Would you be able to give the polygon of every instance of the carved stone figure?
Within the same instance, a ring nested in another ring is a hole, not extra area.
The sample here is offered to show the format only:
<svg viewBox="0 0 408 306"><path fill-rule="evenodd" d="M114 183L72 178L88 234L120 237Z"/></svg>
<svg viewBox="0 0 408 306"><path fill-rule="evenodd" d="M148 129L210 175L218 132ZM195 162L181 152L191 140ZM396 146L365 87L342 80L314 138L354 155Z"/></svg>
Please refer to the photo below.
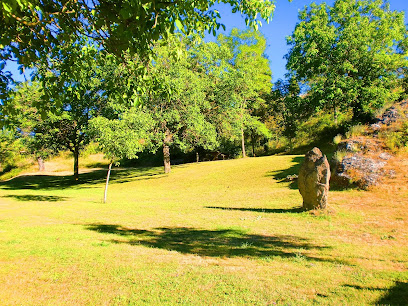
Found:
<svg viewBox="0 0 408 306"><path fill-rule="evenodd" d="M327 159L317 147L306 153L304 162L302 164L299 172L298 181L299 190L303 198L303 207L305 210L320 209L325 209L327 206L327 202L329 189L330 171L330 167Z"/></svg>

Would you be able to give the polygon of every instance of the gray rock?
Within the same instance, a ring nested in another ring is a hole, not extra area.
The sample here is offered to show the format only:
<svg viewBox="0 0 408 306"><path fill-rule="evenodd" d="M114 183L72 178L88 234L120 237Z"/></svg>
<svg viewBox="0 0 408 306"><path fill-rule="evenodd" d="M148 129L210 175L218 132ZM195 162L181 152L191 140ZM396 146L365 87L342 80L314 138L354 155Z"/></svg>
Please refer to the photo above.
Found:
<svg viewBox="0 0 408 306"><path fill-rule="evenodd" d="M388 153L384 152L380 154L379 157L379 158L384 160L388 160L392 158L392 155Z"/></svg>
<svg viewBox="0 0 408 306"><path fill-rule="evenodd" d="M356 154L345 158L340 162L335 165L332 175L331 182L337 185L344 187L350 186L354 184L363 189L368 189L379 184L384 174L383 169L387 162L383 161L380 161L365 157L361 155Z"/></svg>
<svg viewBox="0 0 408 306"><path fill-rule="evenodd" d="M380 118L376 118L376 124L380 124L380 127L383 123L385 125L389 125L395 122L400 118L402 117L400 113L396 107L392 106L392 107L385 111L381 117Z"/></svg>
<svg viewBox="0 0 408 306"><path fill-rule="evenodd" d="M298 180L299 191L303 198L303 208L307 210L316 209L325 209L327 206L327 202L329 189L330 167L326 157L317 147L306 153L304 162L301 166L299 173Z"/></svg>

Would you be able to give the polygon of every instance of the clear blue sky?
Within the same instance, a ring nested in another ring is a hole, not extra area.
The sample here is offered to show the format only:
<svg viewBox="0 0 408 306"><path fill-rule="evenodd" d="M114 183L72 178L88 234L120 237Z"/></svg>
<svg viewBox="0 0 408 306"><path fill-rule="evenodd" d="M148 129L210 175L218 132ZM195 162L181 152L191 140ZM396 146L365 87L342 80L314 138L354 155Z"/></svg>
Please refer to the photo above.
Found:
<svg viewBox="0 0 408 306"><path fill-rule="evenodd" d="M287 0L276 0L276 7L273 19L269 24L264 23L260 30L267 39L267 48L266 53L269 58L274 82L280 78L283 78L286 72L284 56L288 50L286 43L285 37L292 33L297 22L298 11L313 2L320 3L324 0L294 0L290 2ZM244 18L237 13L233 14L228 5L218 5L217 8L220 12L221 16L221 21L226 27L226 35L230 32L232 28L236 27L241 29L245 29L245 25ZM405 11L405 22L408 23L408 0L389 0L391 10ZM24 76L20 75L15 64L6 67L11 70L15 78L20 81L24 80ZM332 4L334 0L326 0L327 3Z"/></svg>
<svg viewBox="0 0 408 306"><path fill-rule="evenodd" d="M273 82L277 81L279 78L283 78L286 71L285 66L286 62L283 58L288 50L285 37L291 35L298 20L298 11L314 2L319 3L325 2L331 5L334 3L334 0L314 0L294 0L290 2L287 0L276 0L276 7L272 21L268 24L264 23L260 30L263 33L267 40L267 48L266 53L270 61L270 64L273 75ZM219 5L218 8L222 17L221 21L226 27L226 35L230 32L232 28L236 27L241 29L245 29L245 25L244 18L237 14L232 14L228 6L224 5ZM408 23L408 0L389 0L390 10L405 11L405 23Z"/></svg>

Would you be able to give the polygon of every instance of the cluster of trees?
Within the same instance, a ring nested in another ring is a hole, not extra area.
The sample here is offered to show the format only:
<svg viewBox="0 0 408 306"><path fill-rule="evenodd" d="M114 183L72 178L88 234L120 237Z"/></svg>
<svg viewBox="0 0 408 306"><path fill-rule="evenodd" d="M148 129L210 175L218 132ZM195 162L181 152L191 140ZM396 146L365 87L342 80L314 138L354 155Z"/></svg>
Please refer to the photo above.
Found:
<svg viewBox="0 0 408 306"><path fill-rule="evenodd" d="M184 152L196 150L224 150L226 144L240 144L242 156L246 155L246 144L250 139L254 148L257 141L279 134L291 140L296 134L301 121L320 111L332 112L334 123L339 114L351 114L353 121L364 122L370 119L377 108L407 92L408 38L403 13L391 11L384 0L336 0L332 6L312 4L299 13L299 21L288 41L287 78L271 85L271 72L265 55L266 41L256 30L233 30L229 36L219 35L216 42L203 43L200 33L206 30L212 32L220 27L218 11L209 9L215 1L175 2L123 0L114 5L108 1L68 1L64 6L54 0L22 0L17 2L2 0L0 4L0 67L1 110L2 122L10 131L3 130L1 147L6 146L13 137L41 161L54 151L69 150L74 154L74 177L78 179L78 160L80 151L92 140L96 140L112 162L122 158L135 158L142 151L155 152L162 149L165 171L170 172L170 149L176 147ZM259 11L261 18L269 19L274 6L270 1L241 0L225 0L233 9L247 16L247 24L256 27L259 22L256 18ZM3 69L6 60L15 60L23 66L34 68L34 82L13 87L12 76Z"/></svg>
<svg viewBox="0 0 408 306"><path fill-rule="evenodd" d="M257 32L252 30L240 31L234 29L229 36L219 35L217 42L204 43L198 35L172 34L164 41L160 41L152 46L153 56L149 60L124 53L125 58L119 64L113 55L101 52L87 40L60 45L54 56L50 56L36 64L35 82L22 84L15 89L12 97L3 106L8 108L7 122L25 142L31 153L37 155L38 159L44 159L48 153L69 150L74 154L74 177L78 179L78 160L80 151L93 139L98 142L102 151L113 161L123 158L135 158L139 152L163 150L165 173L170 172L170 147L176 147L185 152L199 148L211 150L219 147L221 143L241 139L243 156L245 152L244 132L260 135L267 134L268 130L258 118L256 112L263 103L263 98L270 88L271 73L264 52L266 45L265 39Z"/></svg>

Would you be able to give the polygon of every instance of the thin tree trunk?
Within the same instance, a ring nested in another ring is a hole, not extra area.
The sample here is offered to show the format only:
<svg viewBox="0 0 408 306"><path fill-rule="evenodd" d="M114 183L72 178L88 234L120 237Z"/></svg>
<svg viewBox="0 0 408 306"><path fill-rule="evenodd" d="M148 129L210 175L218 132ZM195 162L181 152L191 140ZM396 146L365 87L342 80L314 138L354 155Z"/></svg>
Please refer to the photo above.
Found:
<svg viewBox="0 0 408 306"><path fill-rule="evenodd" d="M243 158L246 158L245 144L244 131L242 127L241 130L241 140L242 150L242 154Z"/></svg>
<svg viewBox="0 0 408 306"><path fill-rule="evenodd" d="M112 164L113 162L111 161L109 165L108 171L106 179L105 189L104 194L104 199L103 203L106 203L107 201L107 196L108 186L111 170Z"/></svg>
<svg viewBox="0 0 408 306"><path fill-rule="evenodd" d="M74 177L75 181L78 181L79 177L79 148L75 147L74 152Z"/></svg>
<svg viewBox="0 0 408 306"><path fill-rule="evenodd" d="M45 171L45 166L44 161L42 157L38 157L37 160L39 168L40 173L41 172Z"/></svg>
<svg viewBox="0 0 408 306"><path fill-rule="evenodd" d="M337 127L338 120L338 117L336 105L334 105L334 122Z"/></svg>
<svg viewBox="0 0 408 306"><path fill-rule="evenodd" d="M253 157L257 156L255 154L255 141L252 133L251 138L252 151L252 155Z"/></svg>
<svg viewBox="0 0 408 306"><path fill-rule="evenodd" d="M163 151L164 169L165 174L170 173L171 169L170 156L170 149L168 144L167 143L163 143Z"/></svg>

